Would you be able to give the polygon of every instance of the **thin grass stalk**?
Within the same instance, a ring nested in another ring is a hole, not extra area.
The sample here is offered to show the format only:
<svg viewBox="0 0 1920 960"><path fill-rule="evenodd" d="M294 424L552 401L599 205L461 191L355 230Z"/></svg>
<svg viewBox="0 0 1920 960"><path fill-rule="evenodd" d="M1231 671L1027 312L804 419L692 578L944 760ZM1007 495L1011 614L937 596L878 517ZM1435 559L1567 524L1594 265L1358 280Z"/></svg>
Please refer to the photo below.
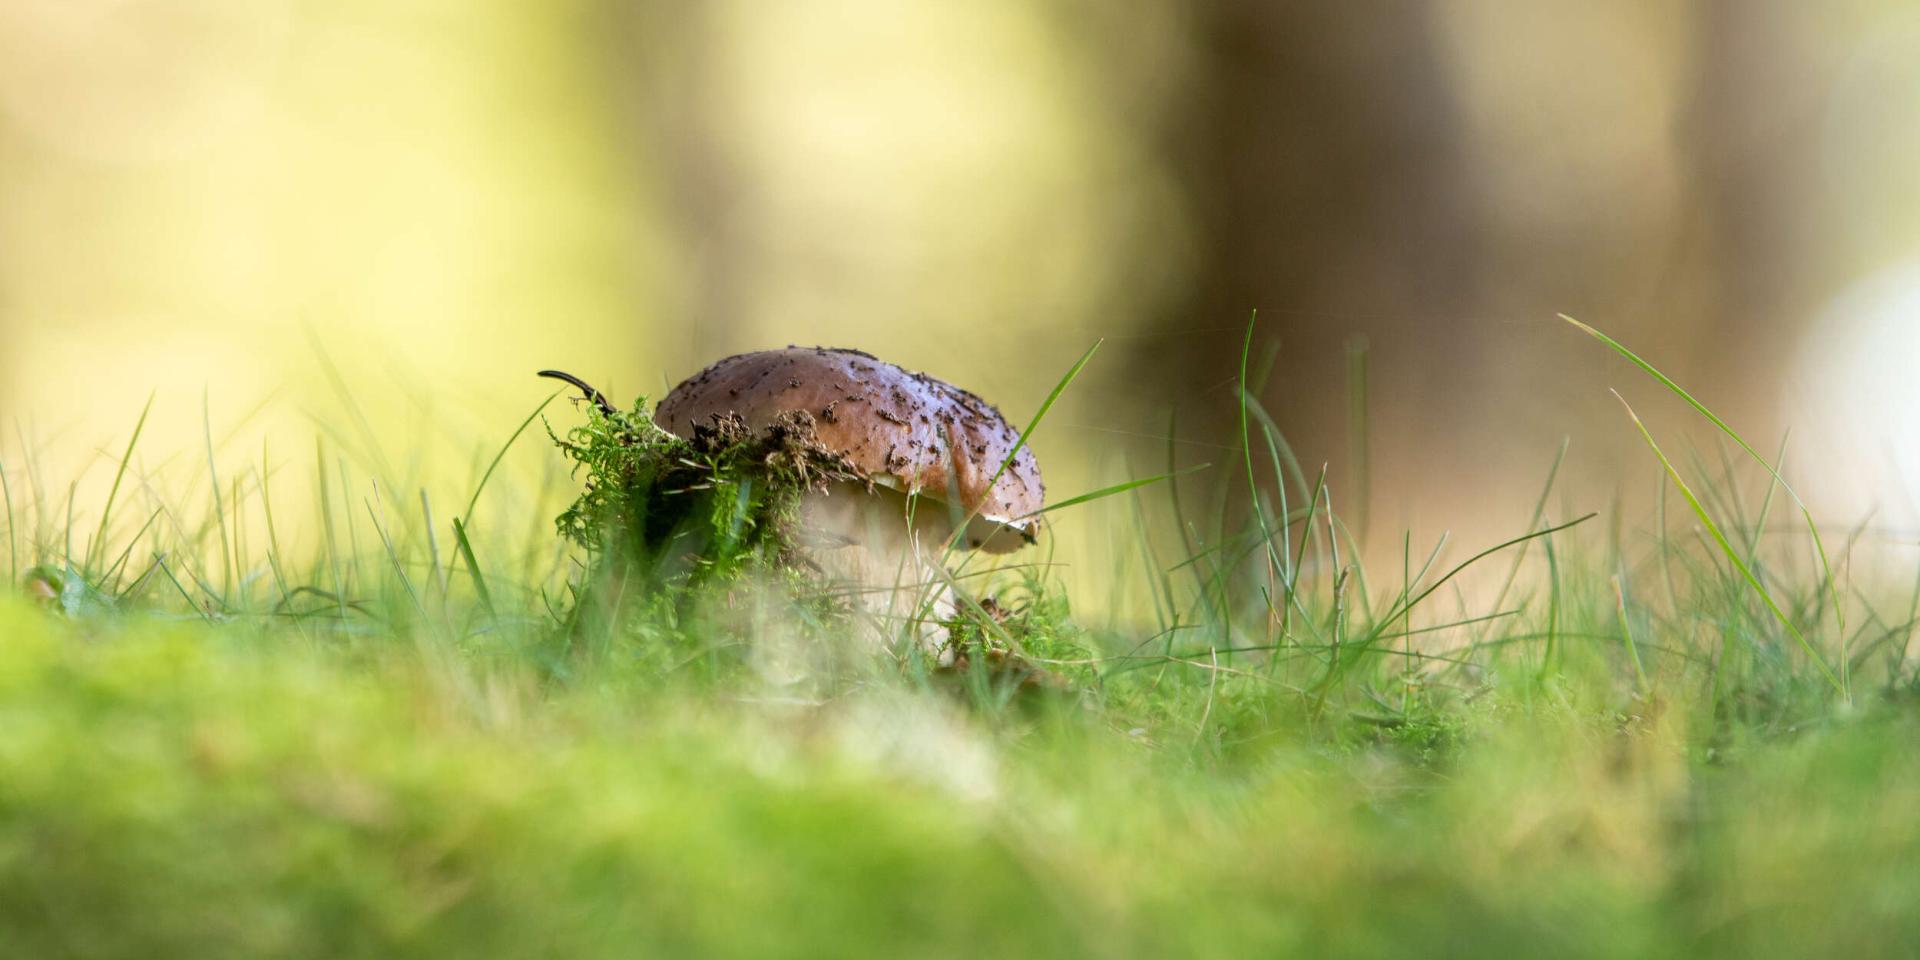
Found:
<svg viewBox="0 0 1920 960"><path fill-rule="evenodd" d="M102 511L101 521L93 541L90 545L83 566L90 569L93 565L96 552L105 548L105 540L114 504L135 448L142 433L157 394L150 393L119 463ZM10 537L12 526L11 491L8 492ZM68 557L73 556L69 545Z"/></svg>
<svg viewBox="0 0 1920 960"><path fill-rule="evenodd" d="M1720 527L1709 514L1696 494L1680 475L1649 430L1625 399L1615 392L1631 419L1670 477L1716 544L1756 595L1812 661L1842 699L1851 703L1851 694L1844 682L1825 661L1802 631L1783 610L1733 547Z"/></svg>
<svg viewBox="0 0 1920 960"><path fill-rule="evenodd" d="M1628 348L1596 329L1561 313L1561 319L1593 337L1652 377L1681 399L1733 441L1775 479L1799 507L1824 575L1824 586L1832 596L1836 619L1841 632L1845 632L1844 611L1838 597L1831 562L1815 521L1806 503L1775 467L1763 457L1727 423L1676 382Z"/></svg>
<svg viewBox="0 0 1920 960"><path fill-rule="evenodd" d="M228 606L226 598L231 593L234 574L234 557L229 541L229 534L225 505L222 497L220 480L215 463L215 456L210 425L210 389L203 389L203 433L208 474L222 565L222 577L221 602L223 607Z"/></svg>
<svg viewBox="0 0 1920 960"><path fill-rule="evenodd" d="M4 503L8 527L8 541L10 564L8 585L17 586L20 579L17 534L17 525L14 502L11 491L11 487L4 464L0 464L0 495L4 495Z"/></svg>

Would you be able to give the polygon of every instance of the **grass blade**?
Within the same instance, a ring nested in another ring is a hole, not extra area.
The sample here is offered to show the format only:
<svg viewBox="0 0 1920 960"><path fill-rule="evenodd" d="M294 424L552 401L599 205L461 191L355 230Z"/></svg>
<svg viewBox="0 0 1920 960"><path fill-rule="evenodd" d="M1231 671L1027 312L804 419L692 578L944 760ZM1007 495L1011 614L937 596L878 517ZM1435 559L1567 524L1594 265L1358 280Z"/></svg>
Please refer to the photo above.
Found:
<svg viewBox="0 0 1920 960"><path fill-rule="evenodd" d="M1566 459L1572 438L1564 436L1527 525L1528 530L1537 529L1545 518L1547 504L1555 487L1558 475ZM1493 609L1502 609L1517 579L1531 544L1523 544L1517 553L1497 594L1492 605Z"/></svg>
<svg viewBox="0 0 1920 960"><path fill-rule="evenodd" d="M509 450L527 428L562 391L557 391L548 396L518 427L495 455L472 494L462 516L470 524L477 502L491 477Z"/></svg>
<svg viewBox="0 0 1920 960"><path fill-rule="evenodd" d="M258 473L261 505L268 536L268 562L283 604L290 599L289 588L281 562L281 547L278 539L271 498L270 483L271 470L266 441L262 440L261 467Z"/></svg>
<svg viewBox="0 0 1920 960"><path fill-rule="evenodd" d="M304 328L308 341L323 373L356 427L365 450L365 457L370 459L377 473L392 482L398 479L385 455L376 433L352 389L324 346L316 329L309 324ZM342 479L342 497L347 495L344 473ZM349 508L346 513L351 517L352 512Z"/></svg>
<svg viewBox="0 0 1920 960"><path fill-rule="evenodd" d="M1370 647L1383 636L1393 623L1456 577L1482 560L1511 547L1550 536L1578 526L1596 517L1598 513L1589 513L1566 523L1529 532L1485 549L1450 569L1447 573L1405 602L1389 608L1376 627L1356 646L1363 649Z"/></svg>
<svg viewBox="0 0 1920 960"><path fill-rule="evenodd" d="M1286 525L1286 477L1280 472L1277 453L1274 453L1275 482L1281 498L1282 545L1276 547L1274 543L1276 533L1269 523L1259 490L1251 441L1250 408L1254 403L1248 381L1248 368L1257 314L1256 310L1250 319L1244 336L1237 388L1240 444L1248 488L1249 503L1257 523L1270 568L1282 579L1289 579L1290 572L1285 556L1289 546L1290 532ZM1263 413L1263 429L1270 453L1274 452L1274 431L1270 429ZM1274 606L1274 600L1269 594L1266 604L1270 621ZM1284 611L1286 602L1284 598L1281 602Z"/></svg>
<svg viewBox="0 0 1920 960"><path fill-rule="evenodd" d="M382 520L381 513L375 511L375 503L363 501L374 529L382 544L395 576L408 596L422 624L428 621L426 611L418 593L406 573L404 567ZM381 501L381 512L384 512L384 503L380 498L377 483L374 488L374 501Z"/></svg>
<svg viewBox="0 0 1920 960"><path fill-rule="evenodd" d="M19 570L16 521L14 504L4 465L0 463L0 494L3 494L8 528L8 537L10 564L9 584L17 584L19 580Z"/></svg>
<svg viewBox="0 0 1920 960"><path fill-rule="evenodd" d="M1593 327L1561 313L1559 318L1585 332L1651 376L1707 420L1764 468L1799 508L1816 550L1841 635L1846 633L1845 616L1829 556L1810 510L1803 500L1776 468L1721 418L1672 379L1627 347Z"/></svg>
<svg viewBox="0 0 1920 960"><path fill-rule="evenodd" d="M84 566L91 568L98 550L103 549L113 505L127 470L131 457L143 430L156 395L151 392L120 461L103 508L100 524L94 540L89 546ZM11 528L11 511L9 507L10 526Z"/></svg>
<svg viewBox="0 0 1920 960"><path fill-rule="evenodd" d="M210 626L215 625L215 621L211 617L191 595L166 563L164 557L156 557L156 564L161 571L174 586L187 605L199 618Z"/></svg>
<svg viewBox="0 0 1920 960"><path fill-rule="evenodd" d="M339 608L339 619L344 623L347 617L347 606L334 523L326 464L324 441L316 435L317 490L320 508L320 519L324 535L323 539L326 567L331 576L334 597Z"/></svg>
<svg viewBox="0 0 1920 960"><path fill-rule="evenodd" d="M1640 694L1645 697L1649 690L1647 676L1638 649L1633 631L1627 602L1624 578L1624 568L1614 577L1612 583L1616 599L1616 607L1620 621L1623 642L1636 675Z"/></svg>
<svg viewBox="0 0 1920 960"><path fill-rule="evenodd" d="M1630 404L1615 391L1616 396L1649 446L1708 533L1741 577L1819 669L1824 677L1845 700L1851 701L1850 692L1799 628L1782 609L1709 514L1692 488L1685 481Z"/></svg>
<svg viewBox="0 0 1920 960"><path fill-rule="evenodd" d="M992 490L1000 478L1011 466L1021 449L1027 447L1029 439L1065 390L1078 376L1105 340L1101 339L1092 344L1054 386L1035 414L984 487L988 492ZM955 527L943 550L943 554L950 554L964 537L968 527L979 514L985 503L984 499L982 504L969 511Z"/></svg>
<svg viewBox="0 0 1920 960"><path fill-rule="evenodd" d="M447 588L447 575L441 559L440 549L434 527L432 507L428 492L423 486L419 492L424 530L429 553L431 585L437 587L444 608Z"/></svg>
<svg viewBox="0 0 1920 960"><path fill-rule="evenodd" d="M210 391L203 389L203 429L213 505L221 548L223 571L221 598L223 607L233 587L234 556L229 536L225 505L221 496L221 487L215 463L215 451L210 430Z"/></svg>
<svg viewBox="0 0 1920 960"><path fill-rule="evenodd" d="M1778 482L1770 482L1754 523L1752 534L1749 540L1749 554L1750 562L1758 563L1758 555L1766 530L1779 487ZM1775 462L1784 466L1790 436L1790 432L1783 434L1780 445L1776 453Z"/></svg>
<svg viewBox="0 0 1920 960"><path fill-rule="evenodd" d="M98 583L103 592L113 593L113 585L122 569L129 559L138 542L161 516L162 510L156 509L149 518L135 533L129 540L124 550L107 569L98 576Z"/></svg>
<svg viewBox="0 0 1920 960"><path fill-rule="evenodd" d="M1024 519L1091 502L1153 484L1166 481L1178 476L1188 475L1210 467L1211 463L1201 463L1176 472L1123 482L1072 497L1046 506L1041 509L1025 515Z"/></svg>
<svg viewBox="0 0 1920 960"><path fill-rule="evenodd" d="M1257 316L1257 309L1250 319L1244 334L1237 385L1239 401L1237 407L1240 444L1248 488L1248 494L1252 510L1262 534L1262 539L1271 547L1273 536L1260 502L1252 448L1248 405L1249 407L1248 369ZM1275 478L1278 483L1284 484L1285 477Z"/></svg>
<svg viewBox="0 0 1920 960"><path fill-rule="evenodd" d="M473 581L477 595L489 617L495 617L495 611L491 597L473 551L464 525L460 518L452 519L457 549Z"/></svg>

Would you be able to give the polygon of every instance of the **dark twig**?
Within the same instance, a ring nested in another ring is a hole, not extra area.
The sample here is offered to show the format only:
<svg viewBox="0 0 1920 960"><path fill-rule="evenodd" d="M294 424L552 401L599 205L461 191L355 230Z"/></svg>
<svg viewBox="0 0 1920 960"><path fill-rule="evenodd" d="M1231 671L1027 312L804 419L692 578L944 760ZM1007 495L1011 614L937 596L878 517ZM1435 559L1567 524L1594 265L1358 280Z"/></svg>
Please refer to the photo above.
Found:
<svg viewBox="0 0 1920 960"><path fill-rule="evenodd" d="M592 402L604 413L610 416L615 413L615 409L602 392L573 375L561 371L548 369L537 372L537 376L564 381L580 390L586 398Z"/></svg>

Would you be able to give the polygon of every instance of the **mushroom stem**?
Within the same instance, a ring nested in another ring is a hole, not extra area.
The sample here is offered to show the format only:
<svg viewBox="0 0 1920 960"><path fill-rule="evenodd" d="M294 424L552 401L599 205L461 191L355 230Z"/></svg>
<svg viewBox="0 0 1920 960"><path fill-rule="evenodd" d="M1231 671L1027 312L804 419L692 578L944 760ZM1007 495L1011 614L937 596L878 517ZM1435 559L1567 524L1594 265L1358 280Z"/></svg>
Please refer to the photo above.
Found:
<svg viewBox="0 0 1920 960"><path fill-rule="evenodd" d="M943 664L952 659L946 622L955 616L954 597L936 547L945 540L937 518L919 514L909 523L906 498L884 487L870 493L853 483L840 483L807 494L801 504L800 533L808 559L834 583L853 592L855 606L872 617L878 626L870 640L880 647L893 647L903 637Z"/></svg>

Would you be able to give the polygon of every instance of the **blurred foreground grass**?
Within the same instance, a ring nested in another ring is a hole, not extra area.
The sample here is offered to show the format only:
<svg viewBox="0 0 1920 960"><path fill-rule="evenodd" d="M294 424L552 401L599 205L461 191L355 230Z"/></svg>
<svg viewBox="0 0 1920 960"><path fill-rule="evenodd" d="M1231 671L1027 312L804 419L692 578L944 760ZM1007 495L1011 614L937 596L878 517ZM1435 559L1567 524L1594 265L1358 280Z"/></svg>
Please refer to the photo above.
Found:
<svg viewBox="0 0 1920 960"><path fill-rule="evenodd" d="M1734 721L1717 749L1684 702L1650 701L1623 715L1564 685L1486 694L1429 717L1445 730L1244 718L1197 733L1189 715L1141 730L1117 712L1062 699L988 716L938 692L876 685L817 704L780 703L728 687L600 678L556 690L511 669L486 669L404 648L336 648L291 636L162 623L63 624L11 603L0 625L0 948L9 956L1225 956L1229 955L1900 956L1920 937L1920 765L1911 703L1889 703L1763 736ZM1261 712L1255 691L1235 690L1235 710Z"/></svg>
<svg viewBox="0 0 1920 960"><path fill-rule="evenodd" d="M1117 565L1110 596L1062 596L1044 564L1006 570L980 588L1016 610L1028 657L1071 681L1071 689L1028 688L981 669L940 676L887 657L824 659L781 599L737 584L696 603L652 604L633 622L570 622L566 599L585 567L549 532L469 538L476 494L450 531L381 492L408 488L389 479L350 497L345 462L317 456L319 546L307 557L278 544L267 468L228 477L204 512L161 500L140 476L141 508L78 524L41 479L8 490L9 563L28 568L25 595L0 600L0 955L25 957L500 956L1908 956L1920 937L1920 723L1908 643L1920 603L1905 562L1864 570L1868 549L1770 518L1794 499L1770 469L1671 468L1693 522L1556 522L1550 478L1522 536L1456 565L1444 540L1384 571L1365 567L1328 499L1249 404L1244 452L1209 495L1178 481L1131 489L1087 508L1116 510L1102 532L1139 561ZM1274 498L1232 500L1225 485L1262 479Z"/></svg>

